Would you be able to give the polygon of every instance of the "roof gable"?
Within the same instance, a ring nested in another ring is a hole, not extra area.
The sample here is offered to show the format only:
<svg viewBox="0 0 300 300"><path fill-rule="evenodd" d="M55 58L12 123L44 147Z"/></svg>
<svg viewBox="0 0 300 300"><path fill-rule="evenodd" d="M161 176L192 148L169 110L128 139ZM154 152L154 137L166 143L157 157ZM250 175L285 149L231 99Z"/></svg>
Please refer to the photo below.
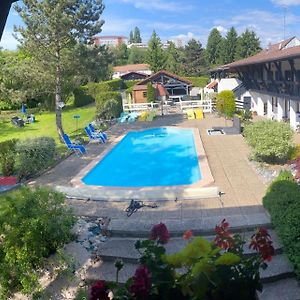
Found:
<svg viewBox="0 0 300 300"><path fill-rule="evenodd" d="M138 83L138 85L143 85L148 83L149 82L155 82L165 84L169 84L173 82L174 83L179 81L185 84L190 85L192 84L192 82L181 77L164 70L161 70L150 76L144 80ZM160 81L163 80L163 82Z"/></svg>

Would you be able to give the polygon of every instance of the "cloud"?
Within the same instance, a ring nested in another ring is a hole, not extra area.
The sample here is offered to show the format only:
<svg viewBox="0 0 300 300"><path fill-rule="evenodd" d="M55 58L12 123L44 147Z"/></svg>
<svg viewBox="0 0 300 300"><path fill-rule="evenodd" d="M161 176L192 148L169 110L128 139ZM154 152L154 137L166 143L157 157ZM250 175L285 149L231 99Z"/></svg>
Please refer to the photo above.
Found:
<svg viewBox="0 0 300 300"><path fill-rule="evenodd" d="M8 29L4 30L3 34L1 39L0 46L1 47L5 49L11 50L15 50L19 44L19 42L15 39L13 35L13 31L11 30L6 30Z"/></svg>
<svg viewBox="0 0 300 300"><path fill-rule="evenodd" d="M283 39L283 34L284 30L283 25L283 15L279 13L261 10L245 10L247 11L242 11L237 15L233 16L229 16L228 19L219 19L214 21L216 26L221 26L227 28L234 26L240 34L247 28L255 31L260 38L262 43L262 46L266 46L269 42L277 42ZM286 16L286 37L295 35L299 33L299 29L293 26L300 21L300 17L295 15L289 12Z"/></svg>
<svg viewBox="0 0 300 300"><path fill-rule="evenodd" d="M155 0L148 1L142 0L119 0L120 2L134 5L135 8L140 9L149 10L147 11L155 10L171 12L176 12L178 13L182 11L190 10L194 8L193 6L188 4L188 5L184 2L175 1Z"/></svg>
<svg viewBox="0 0 300 300"><path fill-rule="evenodd" d="M125 19L121 17L119 18L112 17L110 16L106 16L105 19L106 20L102 28L102 33L100 34L111 34L115 35L118 34L123 34L127 36L132 29L136 26L138 26L144 22L143 20L139 19L132 19L134 18Z"/></svg>
<svg viewBox="0 0 300 300"><path fill-rule="evenodd" d="M224 27L219 25L220 26L216 26L213 28L215 28L221 33L227 33L228 30Z"/></svg>
<svg viewBox="0 0 300 300"><path fill-rule="evenodd" d="M300 0L271 0L271 2L273 2L275 4L282 6L295 6L300 5Z"/></svg>

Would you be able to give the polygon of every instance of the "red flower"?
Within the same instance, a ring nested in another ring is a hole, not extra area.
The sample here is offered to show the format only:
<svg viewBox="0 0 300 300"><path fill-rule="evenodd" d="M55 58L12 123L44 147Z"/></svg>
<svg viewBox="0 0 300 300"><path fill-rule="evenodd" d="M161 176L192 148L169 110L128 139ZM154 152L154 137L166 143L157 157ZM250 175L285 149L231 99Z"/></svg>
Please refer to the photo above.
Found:
<svg viewBox="0 0 300 300"><path fill-rule="evenodd" d="M230 223L226 222L226 219L223 219L220 225L218 225L215 227L216 237L214 240L215 245L225 250L226 250L232 247L234 243L233 236L232 238L232 233L228 230L229 224Z"/></svg>
<svg viewBox="0 0 300 300"><path fill-rule="evenodd" d="M169 231L168 230L165 224L161 223L154 225L151 230L150 236L150 240L156 240L158 243L165 244L169 241L170 237Z"/></svg>
<svg viewBox="0 0 300 300"><path fill-rule="evenodd" d="M105 281L101 280L98 280L92 285L90 289L89 300L110 300L110 297L108 296L109 292L108 287L107 289Z"/></svg>
<svg viewBox="0 0 300 300"><path fill-rule="evenodd" d="M132 293L135 298L142 298L147 297L149 293L151 288L151 274L146 266L142 266L138 267L133 278L133 284L129 287L129 291Z"/></svg>
<svg viewBox="0 0 300 300"><path fill-rule="evenodd" d="M188 230L184 232L183 237L184 240L189 240L193 235L193 234L192 230Z"/></svg>
<svg viewBox="0 0 300 300"><path fill-rule="evenodd" d="M266 228L260 228L252 235L251 240L249 247L251 250L251 248L259 253L263 259L264 260L271 261L273 256L275 252L271 238Z"/></svg>

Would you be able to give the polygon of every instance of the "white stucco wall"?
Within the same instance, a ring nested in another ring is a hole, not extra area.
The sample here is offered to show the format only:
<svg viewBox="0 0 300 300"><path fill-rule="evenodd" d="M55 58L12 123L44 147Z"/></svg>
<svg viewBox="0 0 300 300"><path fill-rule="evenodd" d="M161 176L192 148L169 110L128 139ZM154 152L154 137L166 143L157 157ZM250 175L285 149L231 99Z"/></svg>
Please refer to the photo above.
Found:
<svg viewBox="0 0 300 300"><path fill-rule="evenodd" d="M219 93L225 90L232 90L237 87L237 86L241 84L241 81L239 79L233 78L224 78L222 79L221 79L218 85L218 93Z"/></svg>

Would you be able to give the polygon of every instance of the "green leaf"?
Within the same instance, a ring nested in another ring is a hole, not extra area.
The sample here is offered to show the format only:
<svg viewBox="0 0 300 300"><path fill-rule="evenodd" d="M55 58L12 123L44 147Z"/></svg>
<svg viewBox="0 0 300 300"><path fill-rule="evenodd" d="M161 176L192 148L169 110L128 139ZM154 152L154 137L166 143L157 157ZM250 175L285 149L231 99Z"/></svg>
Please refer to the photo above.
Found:
<svg viewBox="0 0 300 300"><path fill-rule="evenodd" d="M241 259L239 256L233 253L228 252L226 253L225 253L216 260L215 263L217 265L233 265L239 263Z"/></svg>

